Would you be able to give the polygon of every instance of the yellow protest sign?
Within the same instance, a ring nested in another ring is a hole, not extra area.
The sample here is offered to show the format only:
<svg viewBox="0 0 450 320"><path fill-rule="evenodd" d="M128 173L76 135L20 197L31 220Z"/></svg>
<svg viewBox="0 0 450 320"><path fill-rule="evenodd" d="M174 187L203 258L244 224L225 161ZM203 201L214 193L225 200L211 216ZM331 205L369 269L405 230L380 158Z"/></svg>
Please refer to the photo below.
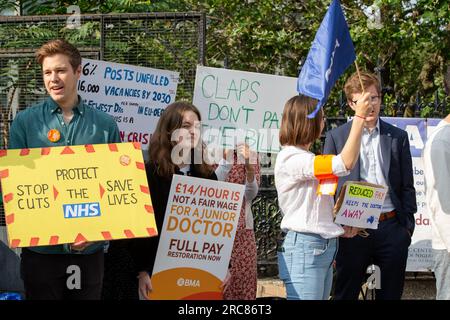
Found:
<svg viewBox="0 0 450 320"><path fill-rule="evenodd" d="M73 243L83 241L98 241L129 238L156 236L157 232L141 149L139 143L110 144L7 150L0 150L0 176L2 187L6 221L10 248Z"/></svg>

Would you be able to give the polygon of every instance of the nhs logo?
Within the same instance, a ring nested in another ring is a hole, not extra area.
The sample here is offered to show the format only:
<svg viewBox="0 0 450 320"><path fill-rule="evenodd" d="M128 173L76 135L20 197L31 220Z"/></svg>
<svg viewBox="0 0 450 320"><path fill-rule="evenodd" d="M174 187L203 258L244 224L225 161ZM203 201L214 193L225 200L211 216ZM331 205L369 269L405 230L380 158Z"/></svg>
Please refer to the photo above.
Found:
<svg viewBox="0 0 450 320"><path fill-rule="evenodd" d="M63 205L64 217L65 218L76 218L93 217L100 216L101 214L100 210L100 206L98 202L94 203L89 203L73 204L69 204Z"/></svg>

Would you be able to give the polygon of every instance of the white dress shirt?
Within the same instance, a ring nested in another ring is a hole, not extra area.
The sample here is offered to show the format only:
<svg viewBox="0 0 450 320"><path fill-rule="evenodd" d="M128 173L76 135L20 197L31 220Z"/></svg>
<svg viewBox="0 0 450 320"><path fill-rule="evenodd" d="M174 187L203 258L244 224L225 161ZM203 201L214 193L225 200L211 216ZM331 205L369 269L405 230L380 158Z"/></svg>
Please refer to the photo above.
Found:
<svg viewBox="0 0 450 320"><path fill-rule="evenodd" d="M371 131L366 128L364 128L361 141L360 158L360 179L363 181L380 185L388 186L386 179L383 173L383 160L380 145L380 124L378 119L376 127ZM388 192L384 202L382 212L389 212L395 209Z"/></svg>
<svg viewBox="0 0 450 320"><path fill-rule="evenodd" d="M334 238L339 236L344 233L343 228L334 222L332 212L334 204L333 196L329 195L318 195L317 190L319 182L314 175L314 161L315 155L309 151L293 146L284 146L277 157L274 170L275 178L275 183L278 195L278 201L283 217L280 228L284 231L292 230L292 231L318 234L326 239ZM340 155L332 157L332 171L335 176L344 176L350 173L346 168Z"/></svg>

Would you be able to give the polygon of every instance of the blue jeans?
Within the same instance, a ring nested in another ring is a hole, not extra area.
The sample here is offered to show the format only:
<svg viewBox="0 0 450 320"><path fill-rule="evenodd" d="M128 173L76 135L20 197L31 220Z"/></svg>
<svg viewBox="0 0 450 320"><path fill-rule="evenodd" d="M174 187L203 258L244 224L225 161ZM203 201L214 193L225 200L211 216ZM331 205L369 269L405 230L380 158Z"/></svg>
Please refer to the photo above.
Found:
<svg viewBox="0 0 450 320"><path fill-rule="evenodd" d="M433 249L434 259L434 271L436 279L436 289L437 293L436 296L436 300L450 300L450 255L447 250L439 250Z"/></svg>
<svg viewBox="0 0 450 320"><path fill-rule="evenodd" d="M333 276L333 263L337 250L337 239L324 239L320 235L309 233L301 233L289 231L286 236L282 246L279 250L278 257L279 277L285 284L288 300L329 300Z"/></svg>

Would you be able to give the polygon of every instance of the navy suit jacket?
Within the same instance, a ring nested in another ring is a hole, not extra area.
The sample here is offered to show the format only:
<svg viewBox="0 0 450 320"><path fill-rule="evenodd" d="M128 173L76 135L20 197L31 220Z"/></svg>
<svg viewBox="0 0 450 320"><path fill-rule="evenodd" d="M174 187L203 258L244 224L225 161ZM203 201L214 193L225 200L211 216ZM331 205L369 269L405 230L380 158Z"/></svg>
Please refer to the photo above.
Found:
<svg viewBox="0 0 450 320"><path fill-rule="evenodd" d="M413 178L412 161L408 136L405 131L385 122L380 119L380 145L384 166L382 169L388 185L390 195L392 202L395 207L398 221L413 234L415 224L414 214L417 212L416 195ZM342 150L348 138L352 123L353 122L349 122L326 133L326 137L324 149L324 154L339 154ZM336 195L338 195L343 184L347 181L360 181L360 158L357 163L349 175L344 177L340 177Z"/></svg>

